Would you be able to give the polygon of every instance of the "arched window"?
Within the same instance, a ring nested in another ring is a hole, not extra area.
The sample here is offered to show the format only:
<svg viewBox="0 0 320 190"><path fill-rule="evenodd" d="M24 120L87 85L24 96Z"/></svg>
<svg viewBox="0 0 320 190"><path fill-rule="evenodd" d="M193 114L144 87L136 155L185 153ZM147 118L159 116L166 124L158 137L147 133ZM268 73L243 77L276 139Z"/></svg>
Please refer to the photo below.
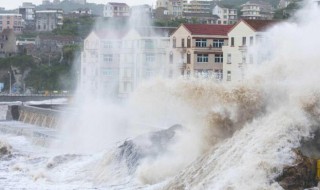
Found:
<svg viewBox="0 0 320 190"><path fill-rule="evenodd" d="M190 48L191 46L191 38L192 37L188 36L187 43L187 48Z"/></svg>
<svg viewBox="0 0 320 190"><path fill-rule="evenodd" d="M173 37L173 48L176 48L176 39L177 38Z"/></svg>

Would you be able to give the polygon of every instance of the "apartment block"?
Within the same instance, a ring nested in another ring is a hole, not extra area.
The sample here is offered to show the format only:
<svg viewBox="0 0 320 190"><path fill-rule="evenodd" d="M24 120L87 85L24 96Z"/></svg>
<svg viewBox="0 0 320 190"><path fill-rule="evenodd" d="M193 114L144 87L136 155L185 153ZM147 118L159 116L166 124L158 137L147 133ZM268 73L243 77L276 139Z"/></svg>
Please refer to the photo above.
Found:
<svg viewBox="0 0 320 190"><path fill-rule="evenodd" d="M107 3L104 8L104 17L126 17L130 16L130 9L128 5L124 3L123 3L109 2L111 3Z"/></svg>
<svg viewBox="0 0 320 190"><path fill-rule="evenodd" d="M228 44L228 40L227 33L231 29L232 25L218 25L196 24L182 24L170 37L170 43L169 62L167 68L167 72L169 76L177 76L182 75L196 77L211 77L217 80L222 80L223 76L223 55L222 46Z"/></svg>
<svg viewBox="0 0 320 190"><path fill-rule="evenodd" d="M25 23L25 28L29 30L34 30L35 28L35 11L36 5L35 5L31 3L23 3L21 7L19 7L19 14L21 14L23 19Z"/></svg>
<svg viewBox="0 0 320 190"><path fill-rule="evenodd" d="M264 20L270 20L273 18L274 10L272 6L268 3L264 1L258 0L251 0L242 5L241 6L241 11L242 15L241 15L243 19Z"/></svg>
<svg viewBox="0 0 320 190"><path fill-rule="evenodd" d="M63 24L63 11L59 9L54 9L56 10L46 10L36 11L36 31L51 31L62 26Z"/></svg>
<svg viewBox="0 0 320 190"><path fill-rule="evenodd" d="M81 57L81 83L82 89L101 95L109 95L123 98L128 96L141 82L163 73L164 68L167 55L166 53L169 45L169 37L164 35L168 32L155 33L153 29L143 28L141 29L132 29L128 31L116 31L112 32L108 31L93 32L84 40L84 48Z"/></svg>
<svg viewBox="0 0 320 190"><path fill-rule="evenodd" d="M21 33L24 26L23 23L22 15L21 14L17 14L3 13L5 14L0 14L0 31L4 30L5 29L11 29L16 33Z"/></svg>
<svg viewBox="0 0 320 190"><path fill-rule="evenodd" d="M223 25L230 24L235 24L238 20L238 18L237 13L238 15L237 9L234 8L234 7L221 4L222 3L216 3L213 8L212 13L214 15L218 16L218 18L216 24L225 24Z"/></svg>
<svg viewBox="0 0 320 190"><path fill-rule="evenodd" d="M270 27L276 23L275 21L267 20L240 20L228 33L229 43L222 47L223 54L223 73L224 77L223 80L227 82L235 82L240 81L244 79L246 74L246 69L252 65L259 62L259 58L256 53L249 51L251 47L253 47L258 43L262 41L265 30Z"/></svg>

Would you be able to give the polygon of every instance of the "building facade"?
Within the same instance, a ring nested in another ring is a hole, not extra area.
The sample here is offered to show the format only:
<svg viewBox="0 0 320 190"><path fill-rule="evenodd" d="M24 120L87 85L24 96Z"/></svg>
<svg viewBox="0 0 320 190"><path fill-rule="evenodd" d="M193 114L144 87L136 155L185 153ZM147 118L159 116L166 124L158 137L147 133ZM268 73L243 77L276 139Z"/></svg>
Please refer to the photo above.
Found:
<svg viewBox="0 0 320 190"><path fill-rule="evenodd" d="M223 73L224 77L223 80L227 82L235 82L243 80L245 78L247 66L248 67L253 64L258 63L260 58L257 56L256 52L251 52L249 51L251 47L255 46L258 42L262 41L263 33L267 28L272 26L276 22L269 20L240 20L230 31L228 34L229 41L228 45L222 47L224 53L223 62L223 66L224 70Z"/></svg>
<svg viewBox="0 0 320 190"><path fill-rule="evenodd" d="M234 8L229 6L224 5L220 3L216 3L218 4L215 4L213 9L212 12L213 15L217 15L219 18L217 20L216 24L235 24L237 22L238 18L237 14L237 9Z"/></svg>
<svg viewBox="0 0 320 190"><path fill-rule="evenodd" d="M126 97L143 81L159 75L163 73L167 54L166 54L169 44L169 37L164 37L145 28L142 30L136 29L132 29L128 31L111 34L110 32L93 32L84 40L84 48L81 55L81 87L87 91L102 95L110 95L122 98Z"/></svg>
<svg viewBox="0 0 320 190"><path fill-rule="evenodd" d="M190 3L185 3L183 12L186 13L212 13L212 8L214 1L198 0L192 0L188 2Z"/></svg>
<svg viewBox="0 0 320 190"><path fill-rule="evenodd" d="M36 5L35 5L31 3L22 3L24 4L20 7L19 8L19 14L21 14L23 19L25 22L25 28L29 30L34 30L35 28L35 11Z"/></svg>
<svg viewBox="0 0 320 190"><path fill-rule="evenodd" d="M123 3L109 2L111 3L107 3L104 8L104 17L126 17L130 16L130 9L128 5L124 3Z"/></svg>
<svg viewBox="0 0 320 190"><path fill-rule="evenodd" d="M63 11L59 9L55 9L57 10L46 10L36 11L36 31L51 31L62 26L63 24Z"/></svg>
<svg viewBox="0 0 320 190"><path fill-rule="evenodd" d="M15 55L17 51L16 38L15 32L11 29L4 29L0 34L0 57L9 57Z"/></svg>
<svg viewBox="0 0 320 190"><path fill-rule="evenodd" d="M223 76L223 55L222 46L228 43L227 33L231 29L232 25L217 25L195 24L182 24L170 37L170 44L171 48L169 53L168 76L174 76L181 75L196 77L211 77L218 80L222 80Z"/></svg>
<svg viewBox="0 0 320 190"><path fill-rule="evenodd" d="M21 14L9 14L4 13L6 14L0 14L0 31L1 31L5 29L11 29L16 33L21 33L24 26L22 16Z"/></svg>
<svg viewBox="0 0 320 190"><path fill-rule="evenodd" d="M272 6L268 3L264 1L258 0L251 0L242 5L241 6L241 13L242 13L241 17L244 19L263 20L269 20L273 19L274 10Z"/></svg>

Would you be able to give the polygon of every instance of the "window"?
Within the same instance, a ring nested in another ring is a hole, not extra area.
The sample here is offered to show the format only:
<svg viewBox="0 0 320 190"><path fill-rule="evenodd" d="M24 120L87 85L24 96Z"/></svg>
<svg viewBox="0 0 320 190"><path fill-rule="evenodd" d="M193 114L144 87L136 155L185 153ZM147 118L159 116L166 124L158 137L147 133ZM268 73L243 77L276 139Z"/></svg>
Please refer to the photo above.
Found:
<svg viewBox="0 0 320 190"><path fill-rule="evenodd" d="M208 54L197 54L197 62L201 63L204 62L208 62Z"/></svg>
<svg viewBox="0 0 320 190"><path fill-rule="evenodd" d="M223 55L221 54L215 54L215 63L223 63Z"/></svg>
<svg viewBox="0 0 320 190"><path fill-rule="evenodd" d="M109 68L105 68L107 69L102 69L102 75L109 77L111 77L113 74L113 70Z"/></svg>
<svg viewBox="0 0 320 190"><path fill-rule="evenodd" d="M207 45L207 40L205 39L197 39L196 42L196 47L206 47Z"/></svg>
<svg viewBox="0 0 320 190"><path fill-rule="evenodd" d="M213 47L216 48L222 48L222 47L224 44L224 40L222 39L216 39L214 40L213 41Z"/></svg>
<svg viewBox="0 0 320 190"><path fill-rule="evenodd" d="M191 39L192 38L188 37L187 42L187 47L190 48L191 46Z"/></svg>
<svg viewBox="0 0 320 190"><path fill-rule="evenodd" d="M104 62L107 63L111 63L113 61L113 57L112 54L104 54L103 57Z"/></svg>
<svg viewBox="0 0 320 190"><path fill-rule="evenodd" d="M181 43L181 47L184 48L185 44L185 39L182 39Z"/></svg>
<svg viewBox="0 0 320 190"><path fill-rule="evenodd" d="M231 71L227 71L227 81L231 81Z"/></svg>
<svg viewBox="0 0 320 190"><path fill-rule="evenodd" d="M246 46L246 37L243 37L242 40L242 45L245 46Z"/></svg>
<svg viewBox="0 0 320 190"><path fill-rule="evenodd" d="M176 48L176 39L177 38L173 37L173 48Z"/></svg>
<svg viewBox="0 0 320 190"><path fill-rule="evenodd" d="M148 49L153 49L154 47L154 42L151 40L146 40L145 43L145 48Z"/></svg>
<svg viewBox="0 0 320 190"><path fill-rule="evenodd" d="M231 64L231 54L229 54L231 53L227 54L227 64Z"/></svg>
<svg viewBox="0 0 320 190"><path fill-rule="evenodd" d="M246 62L246 55L244 53L242 56L242 63L245 64Z"/></svg>
<svg viewBox="0 0 320 190"><path fill-rule="evenodd" d="M146 54L146 62L149 63L156 61L155 60L155 55L150 53L148 54Z"/></svg>
<svg viewBox="0 0 320 190"><path fill-rule="evenodd" d="M234 46L234 37L231 37L231 46Z"/></svg>
<svg viewBox="0 0 320 190"><path fill-rule="evenodd" d="M173 64L173 54L171 52L169 59L170 64Z"/></svg>
<svg viewBox="0 0 320 190"><path fill-rule="evenodd" d="M105 47L103 48L110 49L112 48L112 42L108 41L106 42L104 42L103 46Z"/></svg>
<svg viewBox="0 0 320 190"><path fill-rule="evenodd" d="M221 69L216 69L218 70L214 70L214 77L218 80L222 80L223 76L223 70Z"/></svg>
<svg viewBox="0 0 320 190"><path fill-rule="evenodd" d="M190 64L191 62L191 54L189 52L187 55L187 64Z"/></svg>
<svg viewBox="0 0 320 190"><path fill-rule="evenodd" d="M7 25L10 25L10 21L7 21Z"/></svg>
<svg viewBox="0 0 320 190"><path fill-rule="evenodd" d="M253 45L253 40L254 40L252 35L250 38L250 45Z"/></svg>

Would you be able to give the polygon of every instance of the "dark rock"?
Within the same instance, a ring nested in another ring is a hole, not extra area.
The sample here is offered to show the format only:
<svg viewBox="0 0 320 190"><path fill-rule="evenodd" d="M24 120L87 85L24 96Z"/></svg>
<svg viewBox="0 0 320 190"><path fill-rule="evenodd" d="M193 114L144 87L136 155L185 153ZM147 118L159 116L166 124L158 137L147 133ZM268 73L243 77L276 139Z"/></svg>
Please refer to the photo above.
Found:
<svg viewBox="0 0 320 190"><path fill-rule="evenodd" d="M308 188L314 187L317 185L316 172L317 167L316 164L316 159L310 158L303 155L302 154L299 150L295 150L297 156L296 163L292 166L288 166L284 168L282 173L281 175L277 177L276 181L286 190L302 190Z"/></svg>
<svg viewBox="0 0 320 190"><path fill-rule="evenodd" d="M150 134L138 136L138 137L131 140L128 140L118 147L119 149L117 159L120 162L125 162L126 165L130 174L134 173L141 160L144 158L154 158L166 151L168 147L173 140L177 130L181 129L183 127L180 125L174 125L168 129L155 132Z"/></svg>

